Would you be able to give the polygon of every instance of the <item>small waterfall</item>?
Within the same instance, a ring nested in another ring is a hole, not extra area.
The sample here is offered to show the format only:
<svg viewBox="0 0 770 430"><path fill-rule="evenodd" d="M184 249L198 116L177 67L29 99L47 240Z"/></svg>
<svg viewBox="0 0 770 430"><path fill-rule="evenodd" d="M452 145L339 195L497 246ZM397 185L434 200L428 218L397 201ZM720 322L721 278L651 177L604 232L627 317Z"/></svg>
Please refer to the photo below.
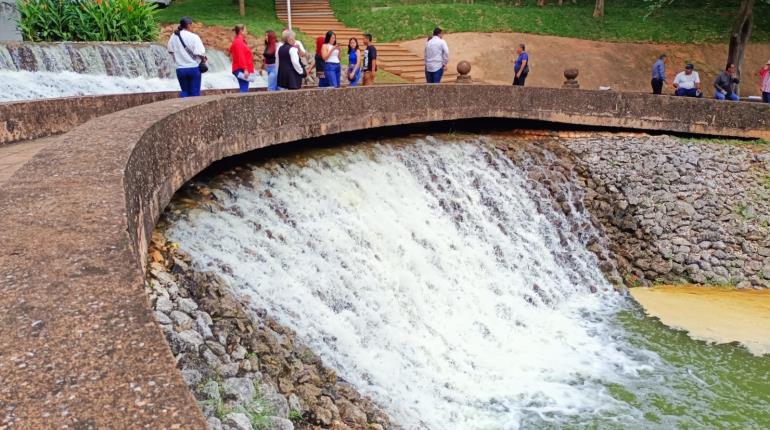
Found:
<svg viewBox="0 0 770 430"><path fill-rule="evenodd" d="M0 45L0 101L84 95L178 90L173 62L164 45L144 43L129 44L117 43L10 43ZM237 82L230 72L230 60L224 52L209 49L208 54L210 70L203 78L203 89L223 88L237 88ZM258 80L254 86L266 86L265 82Z"/></svg>
<svg viewBox="0 0 770 430"><path fill-rule="evenodd" d="M622 304L597 267L597 260L574 233L561 231L563 213L539 214L537 185L490 142L473 138L463 141L428 138L321 151L296 158L275 160L251 168L252 178L227 174L211 189L217 204L189 212L174 222L166 234L192 256L197 269L218 272L235 291L297 332L337 373L380 404L405 428L445 430L585 427L596 414L633 422L641 415L609 394L606 386L636 375L655 358L643 353L630 353L620 342L610 318Z"/></svg>

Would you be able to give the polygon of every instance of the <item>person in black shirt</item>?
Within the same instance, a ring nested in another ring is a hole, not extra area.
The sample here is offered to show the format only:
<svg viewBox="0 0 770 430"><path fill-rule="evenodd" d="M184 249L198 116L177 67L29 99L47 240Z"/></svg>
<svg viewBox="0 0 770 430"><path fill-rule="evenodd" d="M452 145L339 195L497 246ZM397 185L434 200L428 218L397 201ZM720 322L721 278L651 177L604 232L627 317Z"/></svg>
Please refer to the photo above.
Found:
<svg viewBox="0 0 770 430"><path fill-rule="evenodd" d="M366 86L369 85L373 85L375 80L377 68L377 52L376 48L372 43L372 35L368 33L364 35L363 42L364 46L363 53L363 63L362 68L364 72L362 85Z"/></svg>

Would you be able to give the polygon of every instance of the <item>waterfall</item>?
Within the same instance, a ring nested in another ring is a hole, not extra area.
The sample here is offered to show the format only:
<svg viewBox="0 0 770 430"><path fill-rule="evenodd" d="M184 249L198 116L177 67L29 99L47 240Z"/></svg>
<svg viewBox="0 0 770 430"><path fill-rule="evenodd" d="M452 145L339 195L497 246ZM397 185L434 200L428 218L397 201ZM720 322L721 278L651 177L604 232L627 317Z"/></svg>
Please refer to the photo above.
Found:
<svg viewBox="0 0 770 430"><path fill-rule="evenodd" d="M171 91L179 89L172 60L164 45L143 43L131 44L123 43L10 43L0 45L0 101L4 101L86 95L155 91ZM203 75L203 88L237 88L237 82L230 72L230 61L222 51L208 50L210 72ZM266 86L264 80L258 80L254 86Z"/></svg>
<svg viewBox="0 0 770 430"><path fill-rule="evenodd" d="M215 270L243 297L297 332L337 373L380 404L405 428L454 429L492 429L540 426L600 413L638 415L609 395L605 386L647 368L650 356L625 352L609 319L622 302L597 267L596 259L575 236L562 231L549 219L563 214L538 214L536 185L528 182L526 173L490 144L478 140L445 142L429 138L414 143L368 144L267 162L251 168L252 179L226 175L212 190L218 203L208 208L194 209L175 221L166 234L191 255L198 270Z"/></svg>

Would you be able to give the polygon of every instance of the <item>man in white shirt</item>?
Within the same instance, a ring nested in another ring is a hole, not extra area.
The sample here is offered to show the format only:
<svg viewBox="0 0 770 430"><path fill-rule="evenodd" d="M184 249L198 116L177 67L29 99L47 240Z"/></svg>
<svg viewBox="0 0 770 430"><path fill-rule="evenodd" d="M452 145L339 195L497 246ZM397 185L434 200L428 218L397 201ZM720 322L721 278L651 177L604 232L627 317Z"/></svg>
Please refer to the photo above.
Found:
<svg viewBox="0 0 770 430"><path fill-rule="evenodd" d="M701 84L698 72L695 72L693 64L687 64L685 70L676 75L673 84L676 96L697 97L702 97Z"/></svg>
<svg viewBox="0 0 770 430"><path fill-rule="evenodd" d="M447 67L449 56L449 51L447 43L442 39L442 30L436 27L433 32L433 36L427 41L425 49L425 70L426 82L430 84L439 84L442 78L443 74Z"/></svg>
<svg viewBox="0 0 770 430"><path fill-rule="evenodd" d="M287 90L300 89L302 84L302 80L306 75L305 70L300 61L300 55L299 48L296 46L295 33L289 30L285 30L282 34L282 38L283 42L277 52L278 76L278 88L282 90Z"/></svg>
<svg viewBox="0 0 770 430"><path fill-rule="evenodd" d="M297 48L301 64L304 64L301 59L305 57L307 53L301 41L294 39L293 47ZM288 29L284 29L284 30L281 34L281 41L278 42L276 46L276 54L281 46L285 43L283 39L284 35L292 31ZM280 59L276 55L276 70L278 70L279 64ZM296 34L294 32L295 36L296 39Z"/></svg>
<svg viewBox="0 0 770 430"><path fill-rule="evenodd" d="M180 24L177 30L171 36L167 45L168 52L172 55L176 68L177 77L181 88L180 97L200 96L201 87L201 72L199 68L199 64L206 61L205 49L199 36L191 31L193 23L190 18L185 17L180 20Z"/></svg>

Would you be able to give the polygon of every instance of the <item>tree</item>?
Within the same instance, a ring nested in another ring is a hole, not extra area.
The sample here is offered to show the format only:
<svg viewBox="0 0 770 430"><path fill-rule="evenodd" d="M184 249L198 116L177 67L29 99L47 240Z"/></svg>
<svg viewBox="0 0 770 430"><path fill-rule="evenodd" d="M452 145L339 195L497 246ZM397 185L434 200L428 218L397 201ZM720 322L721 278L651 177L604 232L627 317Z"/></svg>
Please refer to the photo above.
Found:
<svg viewBox="0 0 770 430"><path fill-rule="evenodd" d="M239 6L239 12L240 16L245 16L245 0L238 0Z"/></svg>
<svg viewBox="0 0 770 430"><path fill-rule="evenodd" d="M596 0L595 6L593 14L594 17L603 17L604 15L604 0Z"/></svg>
<svg viewBox="0 0 770 430"><path fill-rule="evenodd" d="M727 60L726 64L736 64L738 78L741 76L742 68L742 64L746 47L750 38L753 24L753 8L756 0L742 0L736 20L731 29Z"/></svg>

